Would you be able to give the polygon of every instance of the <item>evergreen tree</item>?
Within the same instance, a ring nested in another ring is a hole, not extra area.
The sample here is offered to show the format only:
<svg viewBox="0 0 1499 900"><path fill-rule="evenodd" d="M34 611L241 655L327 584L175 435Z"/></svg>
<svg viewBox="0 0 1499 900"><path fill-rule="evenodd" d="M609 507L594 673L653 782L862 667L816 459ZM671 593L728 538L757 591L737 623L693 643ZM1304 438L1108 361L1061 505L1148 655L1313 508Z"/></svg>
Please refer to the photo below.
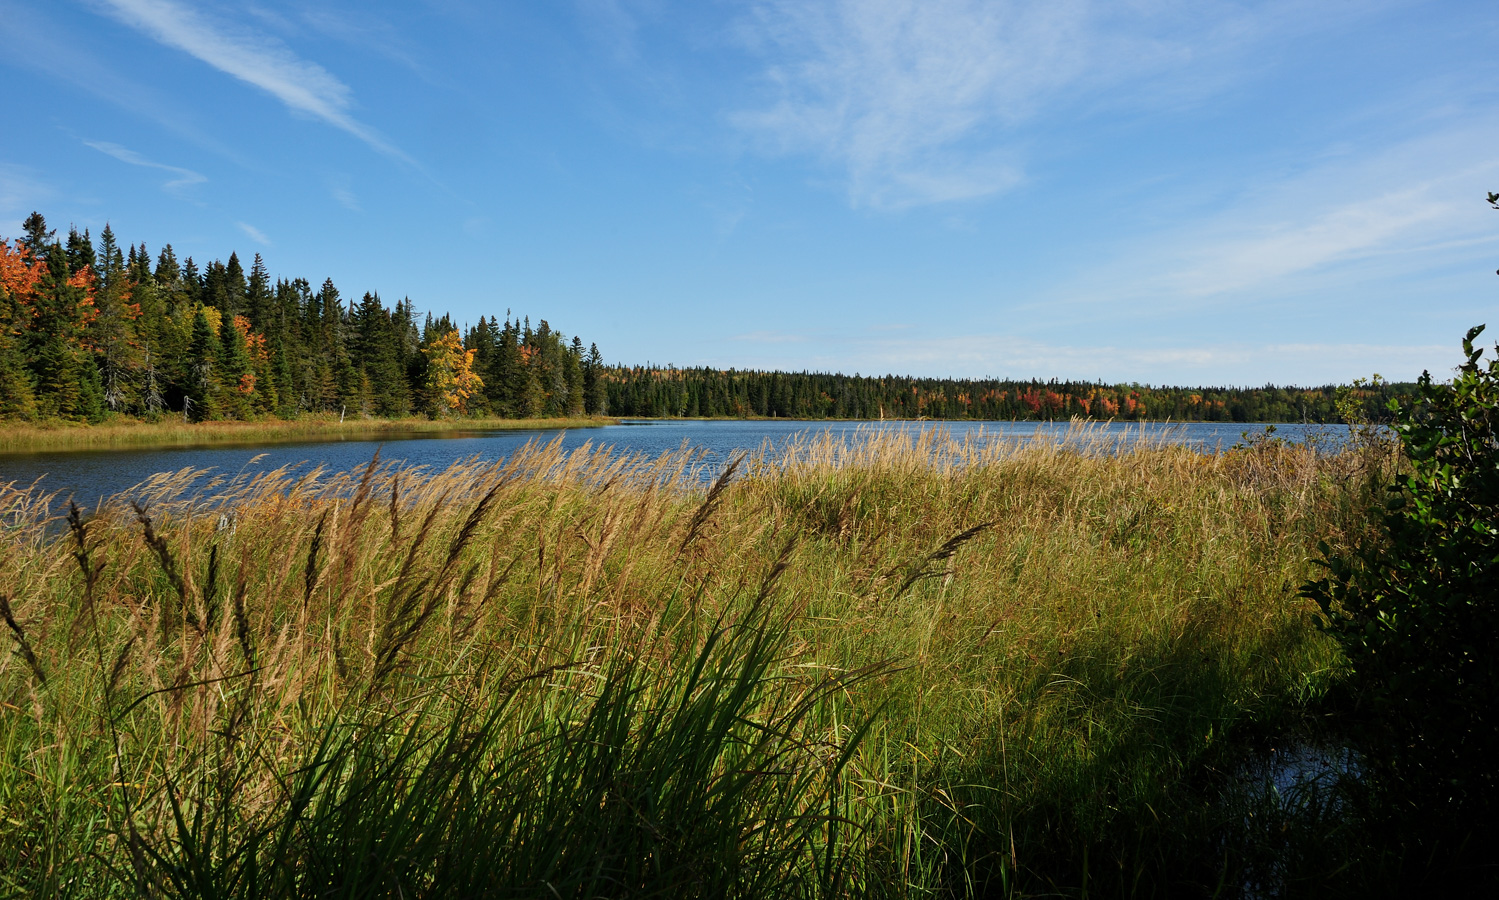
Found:
<svg viewBox="0 0 1499 900"><path fill-rule="evenodd" d="M102 394L105 405L112 411L119 412L128 407L138 407L138 396L133 383L138 365L134 328L138 307L130 303L131 295L128 272L110 225L102 230L95 268L99 280L95 296L96 318L91 327L92 342L95 348L97 365L102 381Z"/></svg>
<svg viewBox="0 0 1499 900"><path fill-rule="evenodd" d="M0 323L0 419L16 419L29 420L37 417L37 407L31 373L28 369L21 351L8 323Z"/></svg>
<svg viewBox="0 0 1499 900"><path fill-rule="evenodd" d="M253 261L245 296L246 316L256 330L266 333L273 302L269 275L260 254L256 253Z"/></svg>
<svg viewBox="0 0 1499 900"><path fill-rule="evenodd" d="M76 228L70 228L66 244L66 255L69 271L75 273L94 268L96 261L96 256L87 228L81 236Z"/></svg>
<svg viewBox="0 0 1499 900"><path fill-rule="evenodd" d="M154 274L154 278L158 285L170 291L179 286L182 278L182 270L178 263L172 245L168 243L164 245L158 257Z"/></svg>
<svg viewBox="0 0 1499 900"><path fill-rule="evenodd" d="M76 276L70 271L67 253L61 245L53 243L47 251L44 272L36 286L32 321L24 350L36 389L39 415L45 418L57 417L78 421L96 421L102 414L102 390L97 390L98 374L92 356L83 350L86 326L93 313L91 290L93 275L91 268L80 270Z"/></svg>
<svg viewBox="0 0 1499 900"><path fill-rule="evenodd" d="M584 377L585 409L588 414L602 416L608 414L608 396L603 361L596 344L591 344L589 353L584 365Z"/></svg>
<svg viewBox="0 0 1499 900"><path fill-rule="evenodd" d="M221 317L218 333L219 356L217 373L220 390L218 414L235 419L248 419L251 413L250 398L255 389L255 378L242 327L243 318L226 314Z"/></svg>
<svg viewBox="0 0 1499 900"><path fill-rule="evenodd" d="M194 421L203 421L217 418L219 413L219 384L217 374L217 365L220 354L219 341L205 309L199 306L192 321L192 336L188 351L190 378L185 395L184 414Z"/></svg>
<svg viewBox="0 0 1499 900"><path fill-rule="evenodd" d="M31 252L31 257L34 264L43 260L51 246L56 242L55 231L48 228L44 217L38 212L34 212L23 222L23 228L25 235L24 244Z"/></svg>
<svg viewBox="0 0 1499 900"><path fill-rule="evenodd" d="M565 370L567 387L566 416L581 416L585 410L585 394L582 374L583 352L581 338L574 336L571 347L565 356Z"/></svg>

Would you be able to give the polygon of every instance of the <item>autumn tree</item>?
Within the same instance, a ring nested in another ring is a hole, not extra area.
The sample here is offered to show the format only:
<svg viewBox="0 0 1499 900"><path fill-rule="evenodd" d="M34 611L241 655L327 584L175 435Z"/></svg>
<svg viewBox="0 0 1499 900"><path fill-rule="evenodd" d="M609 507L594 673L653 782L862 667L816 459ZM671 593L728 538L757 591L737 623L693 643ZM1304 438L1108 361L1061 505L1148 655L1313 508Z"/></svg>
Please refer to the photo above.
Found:
<svg viewBox="0 0 1499 900"><path fill-rule="evenodd" d="M465 413L468 399L484 387L482 378L473 371L474 350L464 348L459 332L455 329L437 335L422 349L427 359L427 393L435 416L444 417L454 412Z"/></svg>
<svg viewBox="0 0 1499 900"><path fill-rule="evenodd" d="M39 274L33 263L29 248L19 240L13 249L8 242L0 239L0 418L30 419L36 417L37 409L32 376L26 365L20 342L24 336L31 316L29 301L37 283Z"/></svg>

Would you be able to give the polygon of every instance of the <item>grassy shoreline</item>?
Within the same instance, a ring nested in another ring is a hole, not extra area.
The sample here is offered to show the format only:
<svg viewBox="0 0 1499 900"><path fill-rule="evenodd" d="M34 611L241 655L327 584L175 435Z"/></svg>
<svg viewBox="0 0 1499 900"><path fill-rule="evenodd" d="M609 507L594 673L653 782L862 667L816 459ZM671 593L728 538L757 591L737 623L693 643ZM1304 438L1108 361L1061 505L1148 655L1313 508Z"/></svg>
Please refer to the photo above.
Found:
<svg viewBox="0 0 1499 900"><path fill-rule="evenodd" d="M270 421L185 423L180 421L107 423L99 425L45 425L13 424L0 431L0 455L25 453L115 449L283 443L292 442L384 439L497 430L574 429L614 424L617 420L601 417L541 419L511 419L483 418L455 420L394 419L364 420L312 417L288 421Z"/></svg>
<svg viewBox="0 0 1499 900"><path fill-rule="evenodd" d="M0 859L0 887L28 896L398 896L797 896L802 897L1203 896L1270 877L1313 889L1344 877L1336 851L1287 857L1283 824L1302 822L1275 788L1229 797L1233 771L1303 727L1340 668L1295 586L1312 574L1316 543L1367 527L1354 458L1272 443L1209 455L1152 442L1089 444L1086 430L1077 441L962 442L940 434L808 435L704 491L692 450L651 458L533 446L498 463L469 462L426 475L378 465L309 482L275 471L236 488L229 514L194 511L183 483L155 484L146 524L121 499L63 539L48 538L27 490L0 496L0 514L16 524L0 551L10 648L0 659Z"/></svg>

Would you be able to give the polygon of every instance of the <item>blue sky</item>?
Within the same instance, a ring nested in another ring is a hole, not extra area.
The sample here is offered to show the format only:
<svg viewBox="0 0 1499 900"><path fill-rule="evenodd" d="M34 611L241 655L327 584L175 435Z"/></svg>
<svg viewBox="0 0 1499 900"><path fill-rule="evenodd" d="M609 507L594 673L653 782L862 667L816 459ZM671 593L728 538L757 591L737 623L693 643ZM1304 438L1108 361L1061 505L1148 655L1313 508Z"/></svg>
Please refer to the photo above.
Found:
<svg viewBox="0 0 1499 900"><path fill-rule="evenodd" d="M1467 326L1499 320L1499 216L1482 198L1499 184L1499 5L1491 2L1219 2L1215 0L743 0L559 0L550 3L119 0L0 1L0 71L10 112L0 134L0 235L14 236L34 208L59 229L112 226L121 239L204 259L262 252L273 274L334 280L346 297L372 290L468 321L511 308L597 343L609 361L970 376L1050 377L1193 384L1326 383L1379 372L1397 380L1450 369Z"/></svg>

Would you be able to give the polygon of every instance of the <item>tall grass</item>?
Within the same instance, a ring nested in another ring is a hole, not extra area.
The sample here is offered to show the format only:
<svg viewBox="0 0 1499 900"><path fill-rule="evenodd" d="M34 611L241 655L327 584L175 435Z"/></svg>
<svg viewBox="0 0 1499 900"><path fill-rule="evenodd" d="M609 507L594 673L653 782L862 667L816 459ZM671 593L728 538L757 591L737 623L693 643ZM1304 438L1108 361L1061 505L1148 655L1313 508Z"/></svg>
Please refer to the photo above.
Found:
<svg viewBox="0 0 1499 900"><path fill-rule="evenodd" d="M1216 455L1081 429L1058 439L1003 441L933 432L810 438L726 468L704 489L706 459L686 449L656 459L535 444L498 465L469 460L437 473L372 463L348 474L274 472L214 486L212 505L192 498L204 472L160 476L51 538L36 492L7 487L0 508L11 527L0 550L0 594L8 599L11 653L0 658L0 859L0 884L24 896L561 896L953 896L1202 893L1243 884L1255 853L1238 848L1244 807L1214 802L1227 772L1262 738L1294 731L1338 664L1297 595L1317 539L1366 527L1351 460L1274 443Z"/></svg>
<svg viewBox="0 0 1499 900"><path fill-rule="evenodd" d="M189 423L173 418L152 422L125 419L99 425L9 423L0 436L0 454L157 447L190 447L220 445L258 445L277 442L363 440L420 436L445 436L483 430L514 430L594 427L614 421L597 417L566 419L471 419L453 420L340 418L336 416L310 416L295 420L233 421Z"/></svg>

